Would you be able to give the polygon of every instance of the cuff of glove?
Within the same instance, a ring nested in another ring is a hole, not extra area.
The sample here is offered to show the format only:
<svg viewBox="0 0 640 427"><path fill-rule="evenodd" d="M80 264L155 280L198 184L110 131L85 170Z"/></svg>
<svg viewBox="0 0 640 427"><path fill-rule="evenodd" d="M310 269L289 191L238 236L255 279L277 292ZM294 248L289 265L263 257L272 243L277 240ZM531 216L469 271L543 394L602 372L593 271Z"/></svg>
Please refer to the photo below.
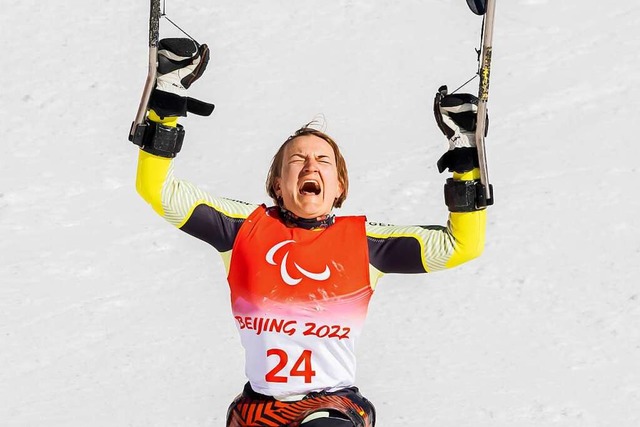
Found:
<svg viewBox="0 0 640 427"><path fill-rule="evenodd" d="M438 160L437 164L439 172L441 173L448 169L450 172L464 173L472 170L475 168L479 167L479 162L477 150L475 147L465 147L461 148L457 148L448 151Z"/></svg>
<svg viewBox="0 0 640 427"><path fill-rule="evenodd" d="M151 94L149 104L149 108L154 110L159 117L178 116L184 117L187 116L187 112L202 116L208 116L214 111L215 105L208 103L189 97L185 97L172 93L154 89Z"/></svg>
<svg viewBox="0 0 640 427"><path fill-rule="evenodd" d="M148 120L146 123L137 126L132 142L144 151L154 155L169 158L174 158L179 151L181 150L185 133L184 128L178 124L175 126L168 126Z"/></svg>
<svg viewBox="0 0 640 427"><path fill-rule="evenodd" d="M448 178L444 187L444 194L445 202L450 212L471 212L481 210L493 203L493 193L492 186L489 184L488 199L485 193L485 188L479 179L475 180L457 180L453 178Z"/></svg>

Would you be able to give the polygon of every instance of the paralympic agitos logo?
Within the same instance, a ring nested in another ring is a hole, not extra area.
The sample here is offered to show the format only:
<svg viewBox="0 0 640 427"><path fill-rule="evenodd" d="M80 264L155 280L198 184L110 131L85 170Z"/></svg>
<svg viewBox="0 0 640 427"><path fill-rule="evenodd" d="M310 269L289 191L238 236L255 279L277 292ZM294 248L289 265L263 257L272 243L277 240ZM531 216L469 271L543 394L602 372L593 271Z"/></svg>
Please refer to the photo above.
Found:
<svg viewBox="0 0 640 427"><path fill-rule="evenodd" d="M280 263L280 274L282 279L287 285L294 286L298 284L302 281L302 276L306 277L312 280L319 281L327 280L331 275L329 267L326 264L324 271L317 273L306 270L294 261L293 262L293 268L300 274L293 274L300 277L294 277L289 274L290 269L288 268L289 256L289 251L285 249L286 251ZM275 266L278 265L275 259L276 253L287 245L295 242L295 240L286 240L274 245L267 253L265 257L266 261L271 265Z"/></svg>

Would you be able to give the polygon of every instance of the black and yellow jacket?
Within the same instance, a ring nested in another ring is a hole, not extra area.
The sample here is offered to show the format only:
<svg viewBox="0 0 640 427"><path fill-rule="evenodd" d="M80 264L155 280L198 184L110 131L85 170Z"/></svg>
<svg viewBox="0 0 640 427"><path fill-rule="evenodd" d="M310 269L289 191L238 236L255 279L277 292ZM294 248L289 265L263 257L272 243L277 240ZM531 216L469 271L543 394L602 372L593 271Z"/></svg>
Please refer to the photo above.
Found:
<svg viewBox="0 0 640 427"><path fill-rule="evenodd" d="M369 257L370 284L373 288L385 273L427 273L454 267L479 256L484 248L486 220L486 209L473 212L450 213L446 226L428 225L418 225L400 226L367 222L366 229ZM136 186L138 192L158 214L176 227L210 244L221 254L228 272L230 266L234 241L242 224L258 205L212 196L191 183L174 177L173 159L156 156L140 150L138 164ZM454 179L470 180L478 177L478 169L464 174L454 174Z"/></svg>

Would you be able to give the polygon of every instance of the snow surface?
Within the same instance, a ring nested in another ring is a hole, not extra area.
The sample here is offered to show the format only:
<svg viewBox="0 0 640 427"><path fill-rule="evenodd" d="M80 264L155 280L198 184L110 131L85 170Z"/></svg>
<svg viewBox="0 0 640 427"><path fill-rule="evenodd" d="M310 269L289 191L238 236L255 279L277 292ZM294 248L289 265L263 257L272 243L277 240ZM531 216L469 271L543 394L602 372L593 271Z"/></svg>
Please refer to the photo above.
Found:
<svg viewBox="0 0 640 427"><path fill-rule="evenodd" d="M640 94L640 6L636 0L596 1L500 0L497 7L490 103L491 125L487 145L497 204L491 208L484 256L455 270L420 276L389 275L380 282L359 348L359 387L378 407L380 426L499 427L632 427L640 425L640 250L637 119ZM64 2L3 0L0 29L3 48L0 114L4 119L0 168L0 426L223 426L227 406L244 384L242 349L232 320L222 261L210 247L166 225L134 192L136 149L126 139L146 75L148 2L68 0ZM213 51L209 69L191 94L218 104L212 118L188 117L186 145L177 162L177 174L219 195L255 202L269 201L262 188L269 160L284 137L320 113L348 159L352 183L351 194L342 213L366 213L371 220L401 224L442 224L447 218L441 195L444 176L438 174L434 164L447 145L431 118L432 95L442 82L455 87L474 74L481 19L470 13L463 1L279 0L194 2L171 0L166 9L170 17ZM163 20L162 36L178 34Z"/></svg>

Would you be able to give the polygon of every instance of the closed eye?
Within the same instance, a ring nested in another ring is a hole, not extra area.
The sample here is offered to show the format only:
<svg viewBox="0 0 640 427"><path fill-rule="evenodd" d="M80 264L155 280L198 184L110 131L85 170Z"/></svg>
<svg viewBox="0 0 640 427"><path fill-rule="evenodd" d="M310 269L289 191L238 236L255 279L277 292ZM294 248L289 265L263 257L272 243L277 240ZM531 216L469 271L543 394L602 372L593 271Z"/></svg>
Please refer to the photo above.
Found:
<svg viewBox="0 0 640 427"><path fill-rule="evenodd" d="M289 163L297 163L306 161L306 157L300 154L292 154L289 159Z"/></svg>

